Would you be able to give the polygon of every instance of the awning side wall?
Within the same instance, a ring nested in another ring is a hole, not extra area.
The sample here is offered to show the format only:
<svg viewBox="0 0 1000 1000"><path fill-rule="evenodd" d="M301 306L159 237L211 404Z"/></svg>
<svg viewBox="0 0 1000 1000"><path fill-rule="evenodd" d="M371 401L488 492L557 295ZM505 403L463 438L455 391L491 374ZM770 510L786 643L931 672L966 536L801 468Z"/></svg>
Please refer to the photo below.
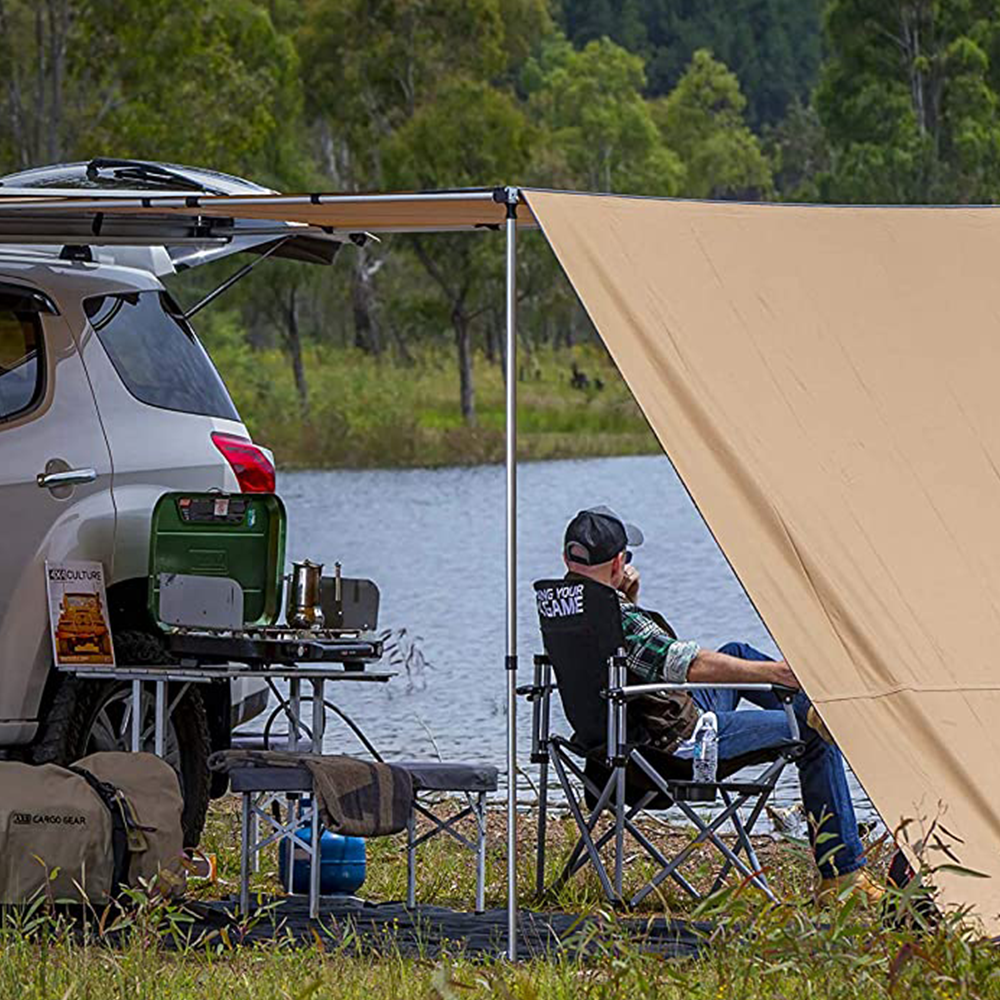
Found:
<svg viewBox="0 0 1000 1000"><path fill-rule="evenodd" d="M972 903L995 932L1000 926L1000 780L1000 670L994 660L1000 640L1000 404L996 388L1000 356L1000 211L993 209L844 209L673 202L528 191L528 203L661 442L780 647L804 683L887 824L916 819L911 834L937 817L965 842L954 847L963 864L995 876L987 880L941 876L945 896L952 903Z"/></svg>

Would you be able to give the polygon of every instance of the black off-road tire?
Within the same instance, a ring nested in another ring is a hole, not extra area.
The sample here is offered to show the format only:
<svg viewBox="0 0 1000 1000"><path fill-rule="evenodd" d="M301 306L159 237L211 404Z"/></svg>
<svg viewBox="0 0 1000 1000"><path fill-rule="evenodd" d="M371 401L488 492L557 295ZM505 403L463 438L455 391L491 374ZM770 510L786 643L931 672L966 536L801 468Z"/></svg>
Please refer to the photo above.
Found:
<svg viewBox="0 0 1000 1000"><path fill-rule="evenodd" d="M66 766L96 749L89 744L92 727L100 709L114 696L119 695L128 682L84 680L67 675L62 680L48 709L31 752L31 759L36 764L55 763ZM210 778L207 762L211 750L207 714L200 692L191 685L171 715L180 757L179 775L184 796L183 823L185 846L197 846L203 829L209 800ZM116 662L131 665L171 663L157 637L144 632L124 631L114 635Z"/></svg>

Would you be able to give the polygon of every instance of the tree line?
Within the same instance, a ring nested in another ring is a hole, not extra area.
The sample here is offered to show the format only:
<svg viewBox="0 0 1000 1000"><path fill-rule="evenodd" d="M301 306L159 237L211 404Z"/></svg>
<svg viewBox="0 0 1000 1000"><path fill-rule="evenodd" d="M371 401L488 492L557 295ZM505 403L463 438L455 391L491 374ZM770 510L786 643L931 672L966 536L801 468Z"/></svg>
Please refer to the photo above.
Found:
<svg viewBox="0 0 1000 1000"><path fill-rule="evenodd" d="M154 159L213 167L285 190L427 189L508 183L653 195L752 200L993 203L1000 177L1000 12L992 0L527 0L0 0L0 169L7 170L99 155ZM249 346L280 345L290 357L303 418L311 404L303 342L342 343L408 363L426 341L453 342L462 416L475 422L474 352L502 363L502 245L478 234L398 237L344 250L333 270L267 262L255 278L230 294L228 308ZM570 344L586 332L586 321L541 239L525 240L519 279L525 346Z"/></svg>

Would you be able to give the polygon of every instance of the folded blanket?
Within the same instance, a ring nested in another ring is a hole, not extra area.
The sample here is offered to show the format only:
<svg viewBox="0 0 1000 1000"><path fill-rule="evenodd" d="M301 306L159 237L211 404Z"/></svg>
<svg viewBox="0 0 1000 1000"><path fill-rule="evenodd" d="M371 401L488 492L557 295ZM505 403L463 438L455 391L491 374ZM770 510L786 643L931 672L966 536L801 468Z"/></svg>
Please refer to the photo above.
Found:
<svg viewBox="0 0 1000 1000"><path fill-rule="evenodd" d="M389 764L370 762L342 755L319 755L257 750L227 750L214 753L209 759L209 768L227 773L238 767L306 767L311 773L316 800L322 821L329 831L348 836L373 837L395 834L406 828L413 801L412 779L407 771Z"/></svg>

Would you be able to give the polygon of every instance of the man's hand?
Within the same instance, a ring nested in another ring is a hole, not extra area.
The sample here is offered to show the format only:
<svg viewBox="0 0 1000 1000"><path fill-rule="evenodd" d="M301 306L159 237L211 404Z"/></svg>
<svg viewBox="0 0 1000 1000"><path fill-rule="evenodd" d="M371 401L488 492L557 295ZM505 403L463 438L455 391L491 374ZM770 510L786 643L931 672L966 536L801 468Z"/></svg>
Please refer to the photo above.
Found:
<svg viewBox="0 0 1000 1000"><path fill-rule="evenodd" d="M625 566L623 573L623 578L619 589L629 602L633 603L637 603L640 584L639 571L632 565L630 564Z"/></svg>
<svg viewBox="0 0 1000 1000"><path fill-rule="evenodd" d="M782 685L789 688L800 689L801 686L792 670L785 661L778 661L773 663L761 663L761 666L770 668L769 672L773 675L768 682Z"/></svg>

